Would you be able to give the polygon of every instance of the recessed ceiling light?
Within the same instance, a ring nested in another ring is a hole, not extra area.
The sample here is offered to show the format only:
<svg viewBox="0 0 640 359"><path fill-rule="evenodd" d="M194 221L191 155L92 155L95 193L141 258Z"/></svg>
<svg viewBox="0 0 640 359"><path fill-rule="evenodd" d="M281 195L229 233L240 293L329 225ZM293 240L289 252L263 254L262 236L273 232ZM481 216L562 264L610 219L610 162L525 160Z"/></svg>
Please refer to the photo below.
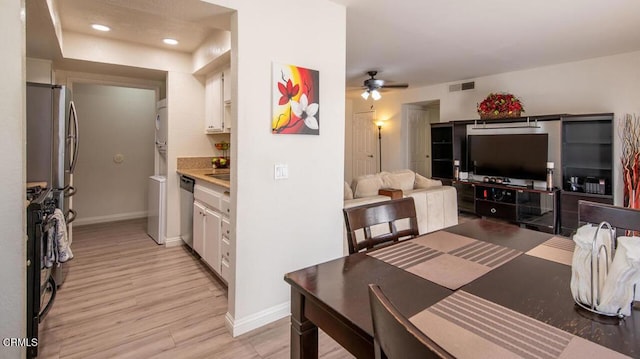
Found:
<svg viewBox="0 0 640 359"><path fill-rule="evenodd" d="M173 45L177 45L178 43L178 41L174 39L170 38L167 38L163 39L163 41L165 44Z"/></svg>
<svg viewBox="0 0 640 359"><path fill-rule="evenodd" d="M106 32L111 30L110 27L104 25L98 24L91 24L92 28L96 30Z"/></svg>

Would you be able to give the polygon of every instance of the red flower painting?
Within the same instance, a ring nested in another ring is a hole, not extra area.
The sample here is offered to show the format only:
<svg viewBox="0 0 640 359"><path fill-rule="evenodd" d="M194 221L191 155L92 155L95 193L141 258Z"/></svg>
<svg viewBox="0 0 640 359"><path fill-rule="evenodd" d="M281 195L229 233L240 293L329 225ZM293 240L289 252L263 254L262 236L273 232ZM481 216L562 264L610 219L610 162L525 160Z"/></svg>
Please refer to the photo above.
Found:
<svg viewBox="0 0 640 359"><path fill-rule="evenodd" d="M271 128L273 134L304 134L319 135L320 106L319 101L319 73L318 71L290 65L273 64L273 79L274 83Z"/></svg>
<svg viewBox="0 0 640 359"><path fill-rule="evenodd" d="M286 83L286 87L282 82L278 82L278 89L281 95L279 101L279 105L284 105L288 103L291 99L298 94L299 90L299 85L293 86L290 78Z"/></svg>

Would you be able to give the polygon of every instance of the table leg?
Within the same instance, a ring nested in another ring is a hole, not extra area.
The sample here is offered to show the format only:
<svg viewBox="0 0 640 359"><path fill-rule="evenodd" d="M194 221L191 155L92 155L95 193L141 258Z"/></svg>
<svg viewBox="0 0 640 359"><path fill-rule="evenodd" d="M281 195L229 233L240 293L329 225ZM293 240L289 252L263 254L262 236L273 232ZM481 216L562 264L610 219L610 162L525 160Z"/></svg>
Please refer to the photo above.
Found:
<svg viewBox="0 0 640 359"><path fill-rule="evenodd" d="M305 296L292 287L291 292L291 338L290 355L291 359L318 359L318 327L304 316Z"/></svg>

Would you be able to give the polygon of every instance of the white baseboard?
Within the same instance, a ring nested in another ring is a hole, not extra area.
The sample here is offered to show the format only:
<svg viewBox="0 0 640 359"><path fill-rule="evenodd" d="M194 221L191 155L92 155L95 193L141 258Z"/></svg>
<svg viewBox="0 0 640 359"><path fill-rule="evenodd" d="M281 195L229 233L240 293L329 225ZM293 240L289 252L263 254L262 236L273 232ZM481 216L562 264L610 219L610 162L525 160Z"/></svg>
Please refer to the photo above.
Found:
<svg viewBox="0 0 640 359"><path fill-rule="evenodd" d="M141 211L137 212L120 213L111 215L90 217L84 218L79 218L73 222L74 225L79 226L101 223L118 221L125 220L142 218L147 217L148 213L147 211Z"/></svg>
<svg viewBox="0 0 640 359"><path fill-rule="evenodd" d="M290 302L288 301L237 320L234 319L229 312L226 313L225 318L225 326L231 333L233 338L263 326L290 315Z"/></svg>
<svg viewBox="0 0 640 359"><path fill-rule="evenodd" d="M178 237L165 238L165 242L164 243L165 247L173 247L183 245L187 245L185 244L180 236L176 236Z"/></svg>

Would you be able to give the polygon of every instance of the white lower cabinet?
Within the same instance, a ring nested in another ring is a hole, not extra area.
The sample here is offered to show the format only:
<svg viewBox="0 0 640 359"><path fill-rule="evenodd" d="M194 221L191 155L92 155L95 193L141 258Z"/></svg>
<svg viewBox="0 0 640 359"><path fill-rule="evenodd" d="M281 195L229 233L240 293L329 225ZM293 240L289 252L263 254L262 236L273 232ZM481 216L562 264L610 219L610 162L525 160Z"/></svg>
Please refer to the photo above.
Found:
<svg viewBox="0 0 640 359"><path fill-rule="evenodd" d="M202 257L204 257L204 249L205 227L205 206L198 202L194 202L193 209L193 249Z"/></svg>
<svg viewBox="0 0 640 359"><path fill-rule="evenodd" d="M206 208L205 211L205 226L204 235L205 241L203 258L213 270L220 274L221 274L220 267L221 258L220 253L220 247L221 243L220 239L221 233L221 214Z"/></svg>
<svg viewBox="0 0 640 359"><path fill-rule="evenodd" d="M231 259L230 261L231 253L230 232L230 225L229 218L223 215L222 220L221 247L221 275L225 281L229 281L230 267Z"/></svg>
<svg viewBox="0 0 640 359"><path fill-rule="evenodd" d="M217 274L228 284L232 267L231 254L232 250L230 241L231 227L229 219L230 205L228 190L218 186L199 185L197 181L194 190L193 240L193 248L216 274Z"/></svg>

